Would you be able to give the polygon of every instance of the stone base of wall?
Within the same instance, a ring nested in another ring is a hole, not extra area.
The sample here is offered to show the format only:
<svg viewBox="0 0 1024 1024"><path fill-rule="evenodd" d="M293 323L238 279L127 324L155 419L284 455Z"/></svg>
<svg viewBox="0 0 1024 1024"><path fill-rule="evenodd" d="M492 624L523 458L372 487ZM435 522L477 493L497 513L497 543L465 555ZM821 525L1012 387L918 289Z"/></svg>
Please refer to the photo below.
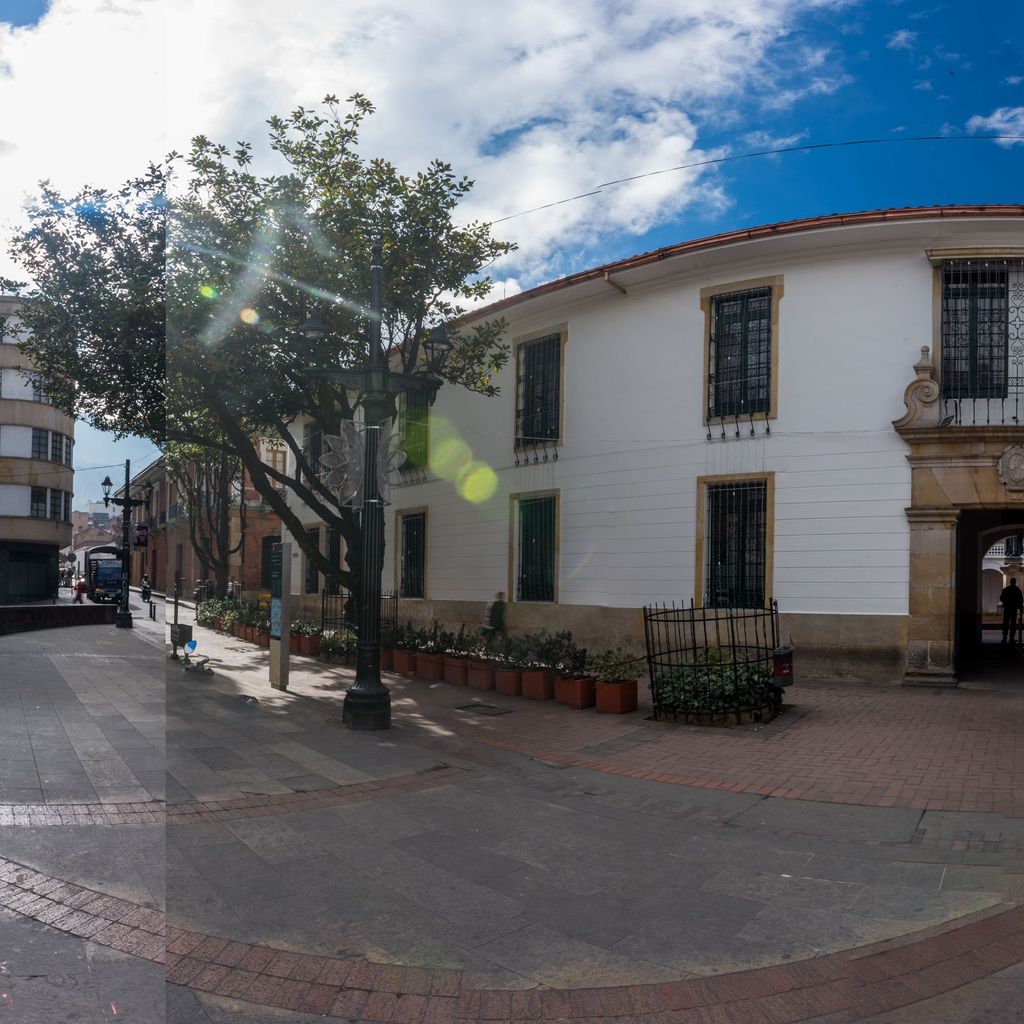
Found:
<svg viewBox="0 0 1024 1024"><path fill-rule="evenodd" d="M864 682L885 685L900 685L906 667L909 617L902 615L837 615L801 613L780 613L780 642L793 645L795 652L794 672L797 680ZM642 653L645 647L642 609L579 605L510 604L507 608L507 629L512 634L569 629L580 646L596 651L621 644ZM489 602L413 600L399 601L399 622L423 626L437 620L444 628L455 632L464 622L468 632L482 627Z"/></svg>
<svg viewBox="0 0 1024 1024"><path fill-rule="evenodd" d="M0 607L0 635L49 628L61 628L82 625L114 624L117 606L113 604L105 605L82 604L78 605L32 606L24 607Z"/></svg>

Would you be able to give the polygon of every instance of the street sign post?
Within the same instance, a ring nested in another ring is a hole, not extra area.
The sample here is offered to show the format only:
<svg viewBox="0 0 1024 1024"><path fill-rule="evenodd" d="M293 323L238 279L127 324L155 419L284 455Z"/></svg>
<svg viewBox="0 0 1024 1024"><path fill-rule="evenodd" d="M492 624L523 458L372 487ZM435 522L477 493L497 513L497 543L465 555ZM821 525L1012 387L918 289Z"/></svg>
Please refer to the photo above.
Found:
<svg viewBox="0 0 1024 1024"><path fill-rule="evenodd" d="M270 684L276 689L287 690L289 671L289 658L291 567L291 542L283 542L271 546L271 618L269 647L270 651Z"/></svg>

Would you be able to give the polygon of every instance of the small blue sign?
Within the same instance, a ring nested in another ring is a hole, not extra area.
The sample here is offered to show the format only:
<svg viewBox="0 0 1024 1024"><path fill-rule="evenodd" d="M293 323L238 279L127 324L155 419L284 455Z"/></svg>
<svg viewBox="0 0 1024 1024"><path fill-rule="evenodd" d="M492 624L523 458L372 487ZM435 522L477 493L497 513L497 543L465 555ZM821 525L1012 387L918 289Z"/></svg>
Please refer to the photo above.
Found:
<svg viewBox="0 0 1024 1024"><path fill-rule="evenodd" d="M188 641L184 646L186 653L190 655L194 653L197 648L197 641L193 639Z"/></svg>

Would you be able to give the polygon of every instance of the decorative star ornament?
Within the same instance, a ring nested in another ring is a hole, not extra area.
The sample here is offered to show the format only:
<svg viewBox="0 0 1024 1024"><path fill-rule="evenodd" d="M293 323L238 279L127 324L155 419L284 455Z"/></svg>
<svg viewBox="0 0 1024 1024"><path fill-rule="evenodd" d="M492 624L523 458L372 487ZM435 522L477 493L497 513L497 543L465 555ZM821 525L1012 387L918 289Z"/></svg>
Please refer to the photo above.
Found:
<svg viewBox="0 0 1024 1024"><path fill-rule="evenodd" d="M321 453L320 464L329 471L323 478L324 485L338 492L339 505L360 505L362 501L365 450L364 429L351 421L342 421L340 435L324 435L323 440L327 450ZM394 441L390 418L380 424L377 465L378 490L383 503L390 504L390 488L406 458L406 454Z"/></svg>

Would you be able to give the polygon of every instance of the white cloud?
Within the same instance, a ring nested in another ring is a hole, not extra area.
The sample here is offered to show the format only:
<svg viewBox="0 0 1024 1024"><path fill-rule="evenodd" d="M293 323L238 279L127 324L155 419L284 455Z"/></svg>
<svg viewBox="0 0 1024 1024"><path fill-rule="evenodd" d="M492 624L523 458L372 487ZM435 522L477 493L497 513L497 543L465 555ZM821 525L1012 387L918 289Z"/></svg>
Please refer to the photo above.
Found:
<svg viewBox="0 0 1024 1024"><path fill-rule="evenodd" d="M809 96L832 94L849 81L825 48L786 46L810 9L844 6L846 0L641 0L612 5L603 0L518 0L510 5L472 4L458 0L347 0L343 6L328 0L177 0L167 5L141 0L56 0L41 23L27 30L0 30L0 63L10 64L12 77L0 80L4 138L18 149L1 154L5 186L0 199L0 228L19 219L19 204L41 176L70 191L87 182L114 185L201 132L220 142L254 141L257 174L277 167L263 143L268 115L316 104L325 93L365 92L378 107L363 132L363 153L385 155L405 171L415 171L436 155L478 182L463 215L492 220L592 189L598 183L714 156L699 141L702 123L744 125L743 108L784 109ZM523 251L494 271L526 286L557 268L558 253L582 253L616 233L638 233L694 204L718 210L729 202L712 172L693 170L641 178L587 199L500 224L499 236L518 240Z"/></svg>
<svg viewBox="0 0 1024 1024"><path fill-rule="evenodd" d="M1021 84L1024 80L1024 76L1016 75L1015 75L1005 77L1005 83L1014 86Z"/></svg>
<svg viewBox="0 0 1024 1024"><path fill-rule="evenodd" d="M917 33L906 29L900 29L890 34L886 40L886 46L891 49L898 50L913 50L917 37Z"/></svg>
<svg viewBox="0 0 1024 1024"><path fill-rule="evenodd" d="M967 132L984 134L1015 135L1021 138L997 140L997 145L1006 148L1024 144L1024 106L1017 107L1000 107L987 116L975 115L968 120L966 126Z"/></svg>
<svg viewBox="0 0 1024 1024"><path fill-rule="evenodd" d="M920 80L915 82L913 88L919 91L930 91L934 88L930 80Z"/></svg>

